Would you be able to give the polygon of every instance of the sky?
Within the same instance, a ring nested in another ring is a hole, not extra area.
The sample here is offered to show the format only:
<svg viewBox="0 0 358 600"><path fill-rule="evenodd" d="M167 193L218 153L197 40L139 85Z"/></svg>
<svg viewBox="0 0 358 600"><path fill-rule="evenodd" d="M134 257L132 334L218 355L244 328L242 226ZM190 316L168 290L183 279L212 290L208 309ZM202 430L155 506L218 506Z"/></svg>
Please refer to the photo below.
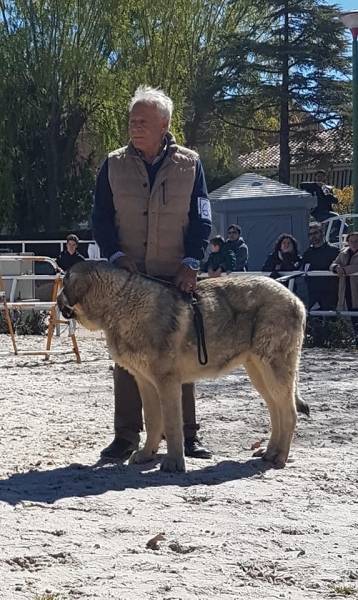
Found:
<svg viewBox="0 0 358 600"><path fill-rule="evenodd" d="M358 10L358 0L338 0L335 2L327 2L330 4L337 4L341 6L343 11L356 10Z"/></svg>

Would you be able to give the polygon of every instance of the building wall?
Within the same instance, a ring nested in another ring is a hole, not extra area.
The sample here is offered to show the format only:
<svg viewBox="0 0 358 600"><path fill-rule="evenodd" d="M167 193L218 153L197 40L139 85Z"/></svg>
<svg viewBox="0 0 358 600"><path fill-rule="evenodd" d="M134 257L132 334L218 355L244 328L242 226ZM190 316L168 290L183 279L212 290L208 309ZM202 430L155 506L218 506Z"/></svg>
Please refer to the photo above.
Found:
<svg viewBox="0 0 358 600"><path fill-rule="evenodd" d="M327 170L327 182L338 189L344 189L344 188L352 185L352 164L347 164L335 167L331 170ZM311 168L299 169L291 168L291 179L290 184L298 189L301 182L309 181L313 181L315 172L317 171L317 168ZM271 178L277 179L278 173L276 169L272 168L268 169L250 169L250 172L254 172Z"/></svg>
<svg viewBox="0 0 358 600"><path fill-rule="evenodd" d="M269 202L259 210L255 208L250 208L250 202L244 206L239 201L236 209L223 210L214 203L214 222L221 235L225 236L227 228L231 223L237 223L242 229L242 235L249 248L249 259L248 268L252 271L260 271L267 256L273 249L277 237L283 233L292 234L298 241L302 252L309 246L308 234L309 208L304 206L287 206L283 207L271 206Z"/></svg>
<svg viewBox="0 0 358 600"><path fill-rule="evenodd" d="M327 171L327 179L329 184L339 189L344 189L344 188L352 185L352 165L345 165L343 166L334 167L331 171ZM291 172L291 185L298 188L300 183L306 181L313 181L315 173L317 169L315 168L313 169L298 170L292 169Z"/></svg>

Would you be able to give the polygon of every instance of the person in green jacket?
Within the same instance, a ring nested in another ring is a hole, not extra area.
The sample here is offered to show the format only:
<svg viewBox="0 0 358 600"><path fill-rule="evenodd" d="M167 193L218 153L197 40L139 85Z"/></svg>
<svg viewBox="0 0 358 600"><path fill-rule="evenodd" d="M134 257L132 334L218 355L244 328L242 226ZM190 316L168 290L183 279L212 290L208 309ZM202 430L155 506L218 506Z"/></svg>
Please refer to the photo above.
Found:
<svg viewBox="0 0 358 600"><path fill-rule="evenodd" d="M228 274L231 272L236 270L236 260L235 253L229 249L227 244L222 236L218 235L210 240L211 252L207 260L202 264L202 272L208 272L209 277L220 277L222 273Z"/></svg>

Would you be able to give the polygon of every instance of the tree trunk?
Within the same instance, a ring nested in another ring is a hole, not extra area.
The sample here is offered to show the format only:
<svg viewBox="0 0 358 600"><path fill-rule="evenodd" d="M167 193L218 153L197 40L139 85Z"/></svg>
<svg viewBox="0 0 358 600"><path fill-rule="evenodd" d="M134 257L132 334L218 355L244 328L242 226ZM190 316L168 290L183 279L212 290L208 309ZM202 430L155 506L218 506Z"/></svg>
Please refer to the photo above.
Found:
<svg viewBox="0 0 358 600"><path fill-rule="evenodd" d="M50 129L47 133L45 143L46 161L47 189L48 211L48 220L46 230L49 231L56 231L60 229L61 222L60 215L60 201L58 195L58 161L56 143L53 133Z"/></svg>
<svg viewBox="0 0 358 600"><path fill-rule="evenodd" d="M48 171L48 188L49 210L49 231L58 231L61 227L60 202L58 195L58 186L57 165L53 159L50 169Z"/></svg>
<svg viewBox="0 0 358 600"><path fill-rule="evenodd" d="M61 121L58 98L54 93L51 109L51 116L46 130L44 136L44 140L46 167L47 190L48 208L48 225L45 230L52 231L58 231L61 226L60 199L58 194L59 188L59 151L58 147L60 138Z"/></svg>
<svg viewBox="0 0 358 600"><path fill-rule="evenodd" d="M282 80L280 106L280 151L279 174L279 182L286 184L290 184L290 151L289 142L290 134L289 111L289 56L288 52L289 40L289 0L285 0L284 7L284 23L283 40L281 64L282 64Z"/></svg>
<svg viewBox="0 0 358 600"><path fill-rule="evenodd" d="M197 138L202 116L199 107L194 104L194 113L192 119L187 124L187 126L185 126L185 130L186 146L190 148L195 148L197 145Z"/></svg>

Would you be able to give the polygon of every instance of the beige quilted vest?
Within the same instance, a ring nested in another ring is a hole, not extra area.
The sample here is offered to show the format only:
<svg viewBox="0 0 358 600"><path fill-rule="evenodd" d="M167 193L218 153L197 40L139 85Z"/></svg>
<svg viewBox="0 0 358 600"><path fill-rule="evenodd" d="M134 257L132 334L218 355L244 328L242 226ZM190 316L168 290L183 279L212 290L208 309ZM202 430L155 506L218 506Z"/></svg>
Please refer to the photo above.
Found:
<svg viewBox="0 0 358 600"><path fill-rule="evenodd" d="M121 250L136 261L140 271L150 275L171 276L175 274L184 256L184 237L189 221L188 216L192 192L195 179L198 156L194 151L176 145L174 137L168 133L168 151L163 163L158 172L151 192L147 173L144 163L131 143L127 146L110 153L108 157L108 178L112 190L116 223Z"/></svg>

